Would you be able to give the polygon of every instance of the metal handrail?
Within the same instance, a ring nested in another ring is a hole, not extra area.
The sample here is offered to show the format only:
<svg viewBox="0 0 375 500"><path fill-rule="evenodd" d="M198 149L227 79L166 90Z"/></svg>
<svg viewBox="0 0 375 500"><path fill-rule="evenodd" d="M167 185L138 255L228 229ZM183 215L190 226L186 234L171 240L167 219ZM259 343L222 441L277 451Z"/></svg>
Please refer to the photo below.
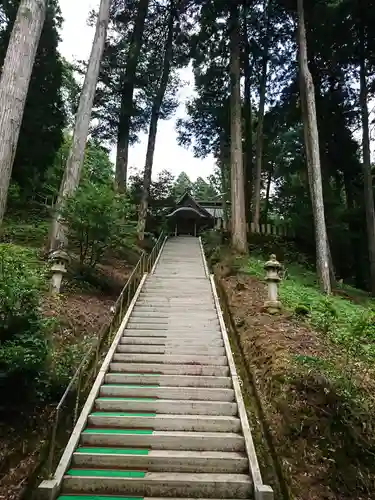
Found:
<svg viewBox="0 0 375 500"><path fill-rule="evenodd" d="M145 273L150 273L163 244L165 236L162 232L149 255L143 252L114 305L111 309L112 317L108 325L102 327L98 334L97 340L90 348L80 363L64 392L52 415L53 422L51 426L51 436L47 457L46 478L52 478L58 438L59 423L61 425L63 409L73 410L73 420L72 431L79 417L80 405L85 402L83 397L91 386L99 370L101 363L101 356L107 351L113 340L114 334L120 325L125 314L144 274ZM69 397L75 390L75 398L73 408L69 407Z"/></svg>

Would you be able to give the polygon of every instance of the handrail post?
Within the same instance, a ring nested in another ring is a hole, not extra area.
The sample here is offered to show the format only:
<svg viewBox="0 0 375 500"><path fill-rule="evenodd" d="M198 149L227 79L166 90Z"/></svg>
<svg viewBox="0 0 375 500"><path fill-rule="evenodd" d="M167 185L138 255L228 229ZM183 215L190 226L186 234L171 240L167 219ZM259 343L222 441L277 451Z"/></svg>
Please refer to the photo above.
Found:
<svg viewBox="0 0 375 500"><path fill-rule="evenodd" d="M54 450L55 452L56 438L57 430L59 418L59 407L57 407L56 410L55 420L52 431L51 441L48 458L47 469L47 473L49 478L53 477L52 471L53 463Z"/></svg>
<svg viewBox="0 0 375 500"><path fill-rule="evenodd" d="M78 416L78 410L80 398L81 381L82 375L82 370L81 370L78 377L77 384L77 392L75 405L74 414L74 424L75 426Z"/></svg>

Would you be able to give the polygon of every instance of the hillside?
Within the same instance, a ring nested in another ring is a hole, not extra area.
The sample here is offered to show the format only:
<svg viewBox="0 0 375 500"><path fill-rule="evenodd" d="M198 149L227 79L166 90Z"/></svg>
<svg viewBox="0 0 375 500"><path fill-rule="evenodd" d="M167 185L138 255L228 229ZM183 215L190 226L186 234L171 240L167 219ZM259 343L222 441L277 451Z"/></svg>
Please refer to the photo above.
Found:
<svg viewBox="0 0 375 500"><path fill-rule="evenodd" d="M263 265L269 251L284 253L285 242L270 238L263 242L264 253L259 245L249 258L238 258L224 248L206 246L217 277L226 295L232 320L244 361L251 373L265 418L265 427L269 432L282 473L281 481L287 486L290 498L308 500L354 498L368 500L373 497L375 437L374 426L375 421L374 320L374 302L365 293L342 285L328 298L319 292L315 273L305 266L285 261L286 277L281 283L279 289L283 310L280 315L270 315L262 308L267 294Z"/></svg>
<svg viewBox="0 0 375 500"><path fill-rule="evenodd" d="M24 350L20 361L16 352L10 350L5 337L0 352L0 367L3 396L0 413L0 497L9 500L18 499L39 460L39 454L50 427L51 412L58 402L82 358L97 337L100 330L110 322L111 316L110 310L127 280L139 255L136 249L121 254L109 252L94 269L80 267L73 251L73 258L60 295L54 298L48 291L50 275L48 261L44 258L43 248L48 232L48 219L32 218L27 225L15 217L8 217L2 231L0 243L1 269L3 277L7 275L9 280L2 280L0 287L1 307L4 315L6 294L14 294L14 301L9 302L14 314L20 316L14 308L16 297L23 301L29 292L37 297L44 340L47 346L46 357L42 356L35 339L29 350ZM29 384L18 384L18 391L14 392L14 377L29 378ZM35 365L31 366L24 356L34 356ZM38 279L38 286L34 288L34 281L30 281L35 275ZM27 320L26 314L21 320Z"/></svg>

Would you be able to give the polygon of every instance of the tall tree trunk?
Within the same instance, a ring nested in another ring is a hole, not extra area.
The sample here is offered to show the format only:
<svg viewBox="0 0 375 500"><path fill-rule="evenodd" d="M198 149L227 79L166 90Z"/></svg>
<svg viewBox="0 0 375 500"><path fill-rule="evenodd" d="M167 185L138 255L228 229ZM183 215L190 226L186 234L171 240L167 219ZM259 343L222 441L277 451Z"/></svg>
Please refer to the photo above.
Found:
<svg viewBox="0 0 375 500"><path fill-rule="evenodd" d="M368 97L367 80L366 45L366 36L363 17L364 13L361 8L360 33L360 104L362 127L362 143L363 165L364 196L366 219L368 247L368 251L370 267L370 285L371 293L375 296L375 216L373 190L372 180L369 129Z"/></svg>
<svg viewBox="0 0 375 500"><path fill-rule="evenodd" d="M118 191L125 191L127 179L128 157L130 128L133 111L133 97L135 85L135 79L137 66L142 45L145 22L147 16L149 5L149 0L139 0L138 9L133 31L131 37L125 70L125 72L122 78L121 100L117 139L116 168L116 183Z"/></svg>
<svg viewBox="0 0 375 500"><path fill-rule="evenodd" d="M227 174L228 174L228 147L225 138L225 133L222 131L220 135L220 151L219 162L221 178L222 199L223 219L223 229L226 231L228 228L228 202L229 186Z"/></svg>
<svg viewBox="0 0 375 500"><path fill-rule="evenodd" d="M62 221L60 211L65 198L73 194L79 184L84 157L85 149L89 128L93 102L106 38L111 0L101 0L99 13L96 25L96 30L93 42L92 48L78 107L72 141L56 205L56 209L52 223L50 235L49 248L51 250L65 246L67 242L66 233L66 228Z"/></svg>
<svg viewBox="0 0 375 500"><path fill-rule="evenodd" d="M251 219L252 187L253 181L253 166L252 115L251 92L251 78L250 55L251 54L250 47L247 22L248 10L248 0L243 0L243 25L244 69L244 106L245 138L245 203L245 207L247 219L249 222Z"/></svg>
<svg viewBox="0 0 375 500"><path fill-rule="evenodd" d="M317 124L315 101L315 92L311 74L308 67L306 34L305 27L303 0L297 0L298 10L298 40L300 75L300 88L301 104L304 127L305 146L309 181L314 218L317 264L317 270L321 288L326 294L331 294L331 287L329 267L328 242L325 219L320 162L319 143L319 138Z"/></svg>
<svg viewBox="0 0 375 500"><path fill-rule="evenodd" d="M241 253L247 253L247 234L245 204L244 175L243 165L242 146L241 107L240 80L240 32L238 8L238 3L234 1L230 7L230 17L229 21L230 29L230 73L231 95L231 192L232 208L231 221L232 245L235 250Z"/></svg>
<svg viewBox="0 0 375 500"><path fill-rule="evenodd" d="M0 78L0 226L2 222L6 208L7 198L12 169L15 155L31 76L36 54L45 18L47 6L47 0L21 0L10 38Z"/></svg>
<svg viewBox="0 0 375 500"><path fill-rule="evenodd" d="M274 166L271 162L270 167L270 168L267 175L266 196L265 202L264 217L264 222L267 223L268 217L269 206L270 190L272 179L273 172L274 168Z"/></svg>
<svg viewBox="0 0 375 500"><path fill-rule="evenodd" d="M173 46L174 22L177 14L176 11L175 0L170 0L170 11L169 15L167 36L165 44L163 66L159 86L154 101L151 113L149 132L146 156L144 172L143 187L141 201L139 210L138 229L138 238L141 242L144 238L144 234L146 225L149 194L151 182L153 161L157 131L158 120L169 78L173 54Z"/></svg>
<svg viewBox="0 0 375 500"><path fill-rule="evenodd" d="M366 229L362 232L362 226L358 227L357 221L353 217L356 208L355 197L355 191L353 187L353 179L349 176L347 172L344 172L344 185L346 202L347 212L349 213L348 224L348 233L350 238L351 252L352 254L351 259L352 267L354 270L356 287L362 289L365 287L366 282L364 270L366 266L361 254L361 244L362 238L358 235L366 233Z"/></svg>
<svg viewBox="0 0 375 500"><path fill-rule="evenodd" d="M253 217L252 221L255 225L256 230L259 231L260 215L261 187L261 177L263 153L263 130L265 109L265 105L267 85L267 71L269 55L268 56L270 29L270 8L271 0L265 0L264 10L265 14L265 38L263 50L261 73L259 91L259 106L256 139L256 161L254 181L253 208Z"/></svg>

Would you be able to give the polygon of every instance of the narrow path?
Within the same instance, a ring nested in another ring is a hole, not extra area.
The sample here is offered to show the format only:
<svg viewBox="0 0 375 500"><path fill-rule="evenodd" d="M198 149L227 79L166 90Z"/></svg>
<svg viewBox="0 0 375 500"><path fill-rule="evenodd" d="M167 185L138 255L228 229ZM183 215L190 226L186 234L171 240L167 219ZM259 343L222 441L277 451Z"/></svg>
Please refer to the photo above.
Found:
<svg viewBox="0 0 375 500"><path fill-rule="evenodd" d="M222 330L209 277L207 275L199 240L192 237L179 237L167 241L153 275L148 277L136 302L93 405L69 466L63 477L60 500L120 500L149 497L231 499L254 498L253 483L249 473L248 447L244 435ZM273 498L269 496L256 495L257 499Z"/></svg>

